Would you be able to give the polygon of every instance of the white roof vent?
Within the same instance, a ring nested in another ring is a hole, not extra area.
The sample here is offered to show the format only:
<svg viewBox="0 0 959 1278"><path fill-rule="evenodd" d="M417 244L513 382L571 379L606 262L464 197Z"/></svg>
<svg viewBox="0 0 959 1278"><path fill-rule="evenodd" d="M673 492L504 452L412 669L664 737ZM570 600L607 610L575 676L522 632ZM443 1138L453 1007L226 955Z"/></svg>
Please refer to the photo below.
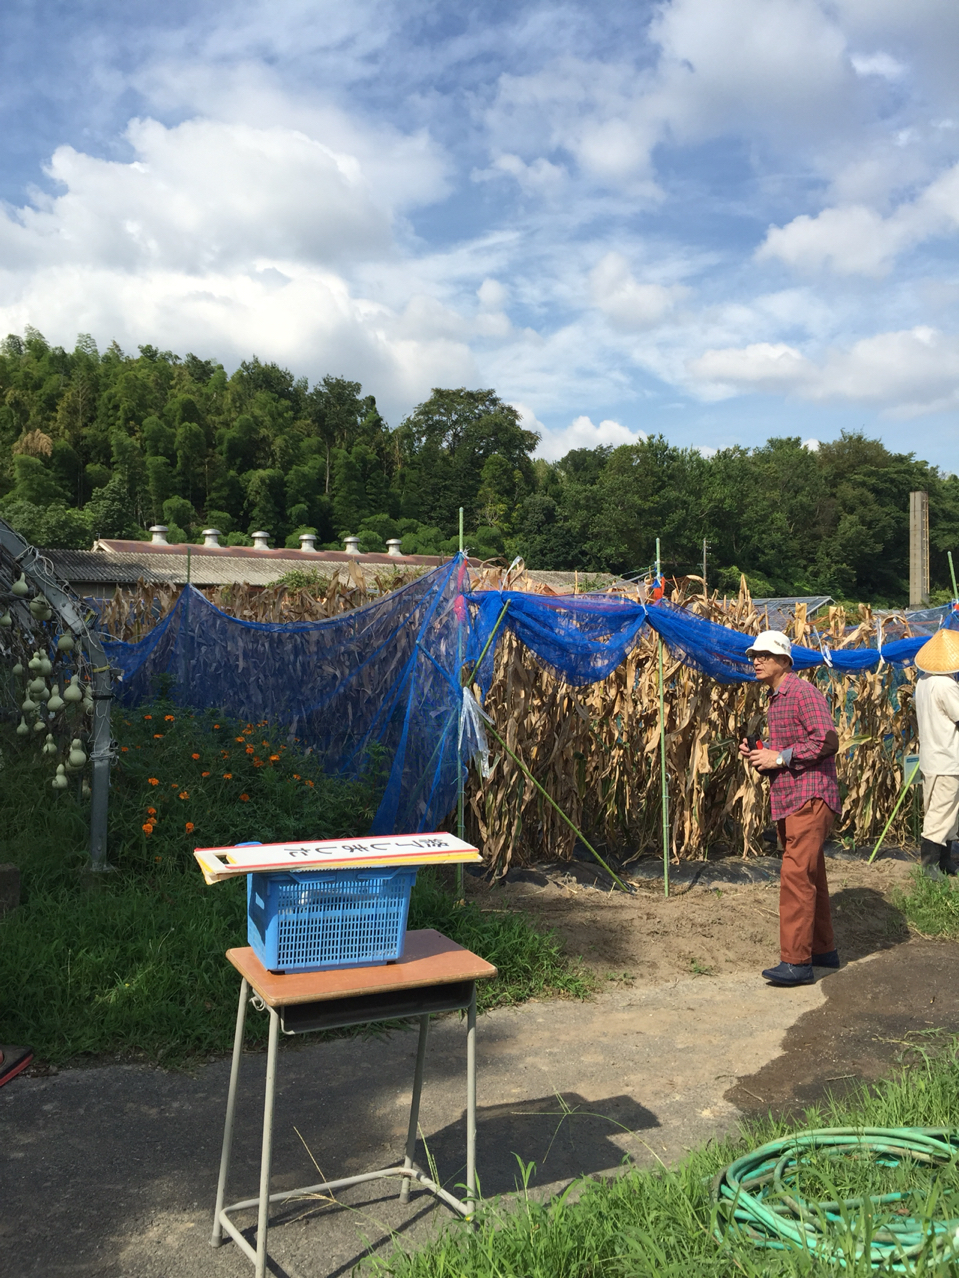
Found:
<svg viewBox="0 0 959 1278"><path fill-rule="evenodd" d="M360 555L359 544L359 538L357 534L352 536L348 536L344 539L345 553L353 555Z"/></svg>
<svg viewBox="0 0 959 1278"><path fill-rule="evenodd" d="M257 531L252 534L254 548L259 549L269 549L269 540L270 534L266 531Z"/></svg>
<svg viewBox="0 0 959 1278"><path fill-rule="evenodd" d="M316 534L312 533L304 533L299 536L300 547L301 551L311 552L315 552Z"/></svg>
<svg viewBox="0 0 959 1278"><path fill-rule="evenodd" d="M219 542L220 530L213 528L203 529L204 546L219 547Z"/></svg>
<svg viewBox="0 0 959 1278"><path fill-rule="evenodd" d="M395 538L397 539L388 539L386 543L388 554L393 557L402 557L401 543L401 539Z"/></svg>
<svg viewBox="0 0 959 1278"><path fill-rule="evenodd" d="M155 525L150 527L151 539L151 544L159 544L164 545L168 544L166 535L169 530L167 525Z"/></svg>

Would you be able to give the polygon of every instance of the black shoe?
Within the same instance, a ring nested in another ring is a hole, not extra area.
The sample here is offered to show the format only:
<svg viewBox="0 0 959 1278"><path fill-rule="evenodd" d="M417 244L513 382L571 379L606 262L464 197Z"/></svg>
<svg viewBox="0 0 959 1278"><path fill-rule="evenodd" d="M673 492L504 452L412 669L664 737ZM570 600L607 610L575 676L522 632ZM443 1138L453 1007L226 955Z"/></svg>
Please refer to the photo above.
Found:
<svg viewBox="0 0 959 1278"><path fill-rule="evenodd" d="M813 954L811 958L811 966L838 969L840 966L838 951L834 950L819 954Z"/></svg>
<svg viewBox="0 0 959 1278"><path fill-rule="evenodd" d="M939 870L945 875L956 876L956 869L952 857L953 842L949 841L944 845L944 849L939 859L938 866Z"/></svg>
<svg viewBox="0 0 959 1278"><path fill-rule="evenodd" d="M793 986L814 983L815 979L812 964L797 965L782 961L775 967L763 971L762 976L772 984L782 986Z"/></svg>
<svg viewBox="0 0 959 1278"><path fill-rule="evenodd" d="M922 873L932 881L939 881L943 876L941 865L944 859L948 860L949 854L948 845L937 843L922 837L920 848L920 862Z"/></svg>

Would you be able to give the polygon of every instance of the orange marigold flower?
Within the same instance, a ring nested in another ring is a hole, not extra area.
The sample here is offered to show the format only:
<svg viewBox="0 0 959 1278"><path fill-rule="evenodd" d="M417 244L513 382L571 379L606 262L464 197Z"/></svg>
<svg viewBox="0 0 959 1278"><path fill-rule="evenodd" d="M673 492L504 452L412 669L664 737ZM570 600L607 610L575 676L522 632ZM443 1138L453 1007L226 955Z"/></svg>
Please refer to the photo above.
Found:
<svg viewBox="0 0 959 1278"><path fill-rule="evenodd" d="M121 746L121 752L128 752L128 747L123 746L122 748Z"/></svg>
<svg viewBox="0 0 959 1278"><path fill-rule="evenodd" d="M240 801L247 802L249 801L250 797L247 793L244 793L239 796Z"/></svg>
<svg viewBox="0 0 959 1278"><path fill-rule="evenodd" d="M304 783L308 786L312 788L314 787L314 781L309 779Z"/></svg>
<svg viewBox="0 0 959 1278"><path fill-rule="evenodd" d="M232 779L232 773L225 773L227 774L223 774L223 778L226 779Z"/></svg>
<svg viewBox="0 0 959 1278"><path fill-rule="evenodd" d="M151 835L153 831L153 824L149 823L144 823L141 827L147 836Z"/></svg>
<svg viewBox="0 0 959 1278"><path fill-rule="evenodd" d="M246 753L251 755L254 754L254 747L248 745L245 750Z"/></svg>
<svg viewBox="0 0 959 1278"><path fill-rule="evenodd" d="M159 782L158 778L152 777L147 778L149 784L153 786L158 786Z"/></svg>
<svg viewBox="0 0 959 1278"><path fill-rule="evenodd" d="M152 734L154 735L154 739L161 739L163 738L163 734L158 733L156 734Z"/></svg>
<svg viewBox="0 0 959 1278"><path fill-rule="evenodd" d="M145 721L146 720L150 720L152 719L152 715L147 714L143 716Z"/></svg>
<svg viewBox="0 0 959 1278"><path fill-rule="evenodd" d="M273 754L269 756L270 762L274 762L279 761L281 755L277 754Z"/></svg>
<svg viewBox="0 0 959 1278"><path fill-rule="evenodd" d="M193 822L187 821L185 824L185 831L188 833L192 833L195 827Z"/></svg>
<svg viewBox="0 0 959 1278"><path fill-rule="evenodd" d="M147 815L151 817L156 816L157 809L150 807L147 810Z"/></svg>
<svg viewBox="0 0 959 1278"><path fill-rule="evenodd" d="M301 779L300 774L293 774L293 778L297 780Z"/></svg>
<svg viewBox="0 0 959 1278"><path fill-rule="evenodd" d="M239 735L234 739L239 743L243 743L245 739L243 735Z"/></svg>
<svg viewBox="0 0 959 1278"><path fill-rule="evenodd" d="M162 861L162 857L160 856L156 856L155 858L155 862L158 863Z"/></svg>
<svg viewBox="0 0 959 1278"><path fill-rule="evenodd" d="M263 747L269 748L269 743L267 740L263 740L261 743Z"/></svg>
<svg viewBox="0 0 959 1278"><path fill-rule="evenodd" d="M208 777L211 775L209 771L205 771L201 773L202 778L203 777Z"/></svg>
<svg viewBox="0 0 959 1278"><path fill-rule="evenodd" d="M220 725L218 724L214 724L213 726L214 730L218 730L220 729Z"/></svg>
<svg viewBox="0 0 959 1278"><path fill-rule="evenodd" d="M200 754L198 753L193 753L190 757L194 760L199 760L200 758Z"/></svg>
<svg viewBox="0 0 959 1278"><path fill-rule="evenodd" d="M189 799L189 793L185 790L178 793L178 799L185 800Z"/></svg>
<svg viewBox="0 0 959 1278"><path fill-rule="evenodd" d="M170 722L175 722L175 716L171 715L172 714L168 714L164 716L164 720Z"/></svg>

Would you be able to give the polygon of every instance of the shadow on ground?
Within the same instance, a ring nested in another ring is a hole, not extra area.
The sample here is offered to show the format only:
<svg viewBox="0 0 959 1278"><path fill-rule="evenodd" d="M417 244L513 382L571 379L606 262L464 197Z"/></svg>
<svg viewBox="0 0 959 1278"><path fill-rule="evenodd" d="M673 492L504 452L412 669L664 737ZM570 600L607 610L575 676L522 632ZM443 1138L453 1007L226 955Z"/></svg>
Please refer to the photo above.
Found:
<svg viewBox="0 0 959 1278"><path fill-rule="evenodd" d="M959 985L955 973L959 950L952 941L915 941L899 947L890 939L890 948L822 977L825 1003L800 1017L783 1038L783 1053L757 1072L740 1078L725 1094L725 1098L745 1112L797 1113L831 1093L839 1096L860 1084L886 1075L931 1037L959 1032ZM790 998L795 991L769 986L757 996L771 999ZM856 892L850 908L865 907L862 890Z"/></svg>

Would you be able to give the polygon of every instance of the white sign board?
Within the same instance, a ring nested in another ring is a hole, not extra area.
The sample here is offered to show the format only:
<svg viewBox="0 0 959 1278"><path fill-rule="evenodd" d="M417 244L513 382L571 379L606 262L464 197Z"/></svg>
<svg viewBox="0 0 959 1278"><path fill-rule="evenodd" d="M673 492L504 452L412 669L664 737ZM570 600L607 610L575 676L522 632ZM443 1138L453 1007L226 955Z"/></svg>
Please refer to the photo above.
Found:
<svg viewBox="0 0 959 1278"><path fill-rule="evenodd" d="M195 849L194 854L208 884L239 875L260 872L354 868L371 868L473 862L479 862L482 858L475 847L445 832L389 836L365 836L351 839L297 842Z"/></svg>

